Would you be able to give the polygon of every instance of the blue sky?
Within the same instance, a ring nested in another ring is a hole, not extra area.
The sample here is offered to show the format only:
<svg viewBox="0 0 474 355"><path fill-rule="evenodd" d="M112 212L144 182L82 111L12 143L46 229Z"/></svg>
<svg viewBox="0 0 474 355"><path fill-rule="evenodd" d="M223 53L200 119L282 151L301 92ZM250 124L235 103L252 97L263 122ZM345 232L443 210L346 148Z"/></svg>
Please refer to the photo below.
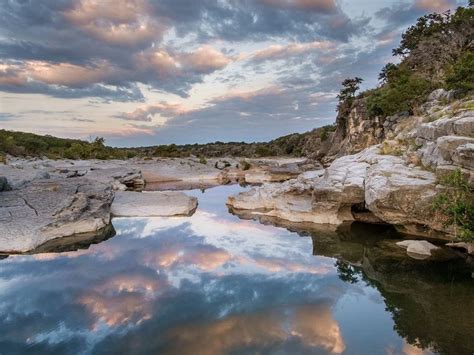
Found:
<svg viewBox="0 0 474 355"><path fill-rule="evenodd" d="M43 0L7 0L0 3L0 128L75 138L105 137L108 144L116 146L136 146L175 143L202 143L216 141L263 141L294 132L303 132L334 121L337 92L341 81L348 76L359 76L365 79L364 88L377 85L377 74L385 63L392 61L391 50L397 46L402 32L420 16L429 12L441 12L468 2L453 0L205 0Z"/></svg>

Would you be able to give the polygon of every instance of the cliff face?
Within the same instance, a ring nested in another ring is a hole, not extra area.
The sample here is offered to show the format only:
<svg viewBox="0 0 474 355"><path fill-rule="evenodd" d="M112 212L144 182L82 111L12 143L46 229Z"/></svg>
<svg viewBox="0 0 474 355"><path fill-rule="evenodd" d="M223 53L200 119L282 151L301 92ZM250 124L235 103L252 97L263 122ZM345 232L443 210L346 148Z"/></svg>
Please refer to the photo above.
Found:
<svg viewBox="0 0 474 355"><path fill-rule="evenodd" d="M370 146L376 144L381 143L385 137L384 125L385 119L378 117L370 117L367 112L365 100L363 98L356 99L350 107L341 109L336 120L336 129L331 138L331 144L327 146L327 150L324 155L323 162L327 164L335 159L335 158L350 154L357 153Z"/></svg>

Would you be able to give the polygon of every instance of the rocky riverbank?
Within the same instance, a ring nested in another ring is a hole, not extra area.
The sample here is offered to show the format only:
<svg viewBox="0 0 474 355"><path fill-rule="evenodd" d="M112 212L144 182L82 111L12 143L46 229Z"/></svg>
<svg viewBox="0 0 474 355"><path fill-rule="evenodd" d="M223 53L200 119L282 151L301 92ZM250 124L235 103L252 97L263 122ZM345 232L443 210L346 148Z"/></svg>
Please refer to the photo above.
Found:
<svg viewBox="0 0 474 355"><path fill-rule="evenodd" d="M446 188L439 183L442 177L458 169L468 181L472 190L474 183L474 102L472 96L462 100L454 100L447 104L448 93L438 89L430 97L419 116L400 115L386 120L380 134L386 138L376 145L365 144L369 141L363 134L363 117L353 119L345 126L348 132L342 146L352 150L369 145L358 153L336 158L326 169L308 172L281 184L266 184L228 199L229 208L237 215L270 216L293 222L306 222L339 225L347 222L358 221L373 223L385 223L393 225L401 232L419 237L436 238L447 241L452 239L454 234L453 227L445 224L433 207L435 197ZM462 244L472 252L472 244ZM357 136L361 137L359 142L354 141ZM370 130L366 135L372 135Z"/></svg>
<svg viewBox="0 0 474 355"><path fill-rule="evenodd" d="M159 190L162 183L168 190L173 183L181 188L205 187L228 183L232 181L259 183L266 181L282 181L298 175L307 168L305 159L269 159L249 160L243 168L239 159L215 159L207 161L196 159L169 159L114 161L103 161L95 160L85 161L34 159L17 159L9 157L7 164L0 164L0 253L7 254L46 251L50 248L66 248L68 244L72 245L88 240L100 239L110 235L110 222L112 216L146 217L151 216L180 216L193 214L197 207L198 200L181 192L154 192L146 193L127 191L126 190L142 191L147 184Z"/></svg>

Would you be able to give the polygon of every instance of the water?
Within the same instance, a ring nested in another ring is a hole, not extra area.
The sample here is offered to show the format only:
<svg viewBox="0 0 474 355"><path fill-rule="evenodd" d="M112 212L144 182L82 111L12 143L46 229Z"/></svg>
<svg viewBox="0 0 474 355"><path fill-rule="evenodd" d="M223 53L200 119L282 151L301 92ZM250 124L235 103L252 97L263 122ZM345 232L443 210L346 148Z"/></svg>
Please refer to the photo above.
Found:
<svg viewBox="0 0 474 355"><path fill-rule="evenodd" d="M357 225L337 231L290 226L281 227L238 218L228 213L224 203L227 196L242 189L238 185L211 188L203 194L199 189L188 192L199 198L199 208L193 217L172 218L114 219L116 236L86 249L72 252L38 254L29 256L12 256L0 261L0 354L83 354L256 354L428 354L435 352L450 354L471 354L474 350L474 283L469 265L463 259L450 254L440 262L413 261L394 245L391 239L400 237L390 230Z"/></svg>

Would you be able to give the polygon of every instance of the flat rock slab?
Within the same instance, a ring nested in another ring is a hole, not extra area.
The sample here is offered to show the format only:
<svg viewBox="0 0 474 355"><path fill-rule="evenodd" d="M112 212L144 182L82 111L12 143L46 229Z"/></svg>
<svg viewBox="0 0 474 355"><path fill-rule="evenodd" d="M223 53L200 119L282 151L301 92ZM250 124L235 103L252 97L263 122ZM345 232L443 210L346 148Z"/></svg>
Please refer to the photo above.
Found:
<svg viewBox="0 0 474 355"><path fill-rule="evenodd" d="M54 239L72 236L98 233L108 225L110 221L109 207L113 196L110 186L80 178L67 179L36 181L19 190L5 191L0 193L0 253L8 254L13 253L27 253Z"/></svg>
<svg viewBox="0 0 474 355"><path fill-rule="evenodd" d="M112 204L111 209L112 215L120 217L157 217L180 216L189 216L193 214L197 207L197 198L188 196L181 192L168 191L166 192L154 192L146 193L126 191L120 191L115 193L115 198Z"/></svg>

